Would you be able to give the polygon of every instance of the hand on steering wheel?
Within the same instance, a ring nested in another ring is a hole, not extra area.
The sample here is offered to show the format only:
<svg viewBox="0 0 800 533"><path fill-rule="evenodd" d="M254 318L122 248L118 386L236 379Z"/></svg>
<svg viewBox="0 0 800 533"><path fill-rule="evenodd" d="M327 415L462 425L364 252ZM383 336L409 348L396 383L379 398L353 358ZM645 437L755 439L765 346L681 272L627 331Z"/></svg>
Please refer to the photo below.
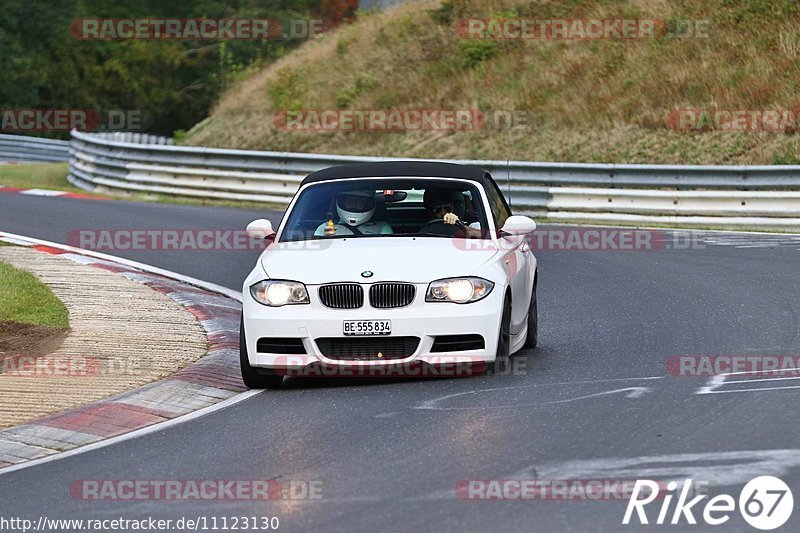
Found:
<svg viewBox="0 0 800 533"><path fill-rule="evenodd" d="M446 236L454 235L458 232L463 234L467 234L467 228L465 225L456 215L448 214L446 218L434 219L428 222L424 227L420 229L419 233L434 233ZM449 217L448 215L453 215Z"/></svg>
<svg viewBox="0 0 800 533"><path fill-rule="evenodd" d="M452 213L448 213L444 214L442 221L443 220L445 224L457 224L461 222L459 218L456 214Z"/></svg>
<svg viewBox="0 0 800 533"><path fill-rule="evenodd" d="M454 225L460 229L466 229L466 225L459 219L458 215L451 213L446 213L441 220L445 224L450 225Z"/></svg>

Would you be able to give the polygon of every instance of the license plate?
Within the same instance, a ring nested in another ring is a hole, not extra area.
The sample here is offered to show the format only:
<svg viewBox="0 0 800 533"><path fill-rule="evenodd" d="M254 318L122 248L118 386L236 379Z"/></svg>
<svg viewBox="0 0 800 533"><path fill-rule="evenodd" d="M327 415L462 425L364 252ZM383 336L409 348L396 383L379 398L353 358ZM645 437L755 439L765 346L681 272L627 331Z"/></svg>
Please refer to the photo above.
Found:
<svg viewBox="0 0 800 533"><path fill-rule="evenodd" d="M391 320L345 320L343 323L343 335L387 335L391 334Z"/></svg>

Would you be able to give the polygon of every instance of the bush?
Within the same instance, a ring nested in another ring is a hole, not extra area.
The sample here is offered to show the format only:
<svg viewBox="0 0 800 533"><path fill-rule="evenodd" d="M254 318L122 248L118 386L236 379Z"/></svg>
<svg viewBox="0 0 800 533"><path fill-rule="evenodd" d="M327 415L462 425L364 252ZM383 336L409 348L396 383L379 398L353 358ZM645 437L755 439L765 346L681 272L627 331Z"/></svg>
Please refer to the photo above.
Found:
<svg viewBox="0 0 800 533"><path fill-rule="evenodd" d="M430 11L430 15L435 22L443 26L449 26L453 24L454 20L455 6L452 0L444 0L438 8Z"/></svg>
<svg viewBox="0 0 800 533"><path fill-rule="evenodd" d="M498 45L496 41L484 40L461 40L458 44L460 56L465 67L471 68L488 59L495 55L498 49Z"/></svg>
<svg viewBox="0 0 800 533"><path fill-rule="evenodd" d="M773 157L772 165L800 165L800 159L797 155L791 154L775 154Z"/></svg>
<svg viewBox="0 0 800 533"><path fill-rule="evenodd" d="M268 86L267 92L275 108L282 110L298 110L303 108L303 99L307 90L307 77L303 69L296 69L285 68L278 73L277 79Z"/></svg>

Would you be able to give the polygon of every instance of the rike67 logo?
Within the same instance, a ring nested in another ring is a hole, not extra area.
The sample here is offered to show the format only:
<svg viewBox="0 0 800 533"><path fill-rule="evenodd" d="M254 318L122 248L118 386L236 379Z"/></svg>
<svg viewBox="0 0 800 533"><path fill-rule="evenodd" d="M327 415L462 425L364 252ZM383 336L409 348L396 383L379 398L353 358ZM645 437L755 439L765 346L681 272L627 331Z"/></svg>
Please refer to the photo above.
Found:
<svg viewBox="0 0 800 533"><path fill-rule="evenodd" d="M715 495L702 506L695 507L709 495L702 494L688 500L693 480L685 480L678 495L678 483L674 481L668 482L666 494L659 493L659 483L649 480L637 480L627 506L622 523L626 525L630 524L635 510L639 523L650 524L645 507L657 499L661 499L661 506L655 524L680 524L684 519L687 524L698 524L694 512L702 513L702 518L706 524L716 526L726 523L736 509L737 503L733 496L726 494ZM762 530L774 530L787 522L793 512L793 496L791 490L781 479L770 476L760 476L749 481L740 492L738 499L739 512L745 521L753 527ZM670 508L676 495L677 501L670 517Z"/></svg>

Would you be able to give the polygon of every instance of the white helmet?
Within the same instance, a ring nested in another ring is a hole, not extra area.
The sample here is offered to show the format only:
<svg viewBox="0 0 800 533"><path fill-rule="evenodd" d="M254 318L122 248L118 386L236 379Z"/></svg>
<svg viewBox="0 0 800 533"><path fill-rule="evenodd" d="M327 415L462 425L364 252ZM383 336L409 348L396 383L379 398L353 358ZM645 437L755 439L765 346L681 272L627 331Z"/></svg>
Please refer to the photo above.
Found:
<svg viewBox="0 0 800 533"><path fill-rule="evenodd" d="M350 191L340 193L337 198L337 212L342 223L352 226L358 226L371 220L375 210L375 196L374 191Z"/></svg>

